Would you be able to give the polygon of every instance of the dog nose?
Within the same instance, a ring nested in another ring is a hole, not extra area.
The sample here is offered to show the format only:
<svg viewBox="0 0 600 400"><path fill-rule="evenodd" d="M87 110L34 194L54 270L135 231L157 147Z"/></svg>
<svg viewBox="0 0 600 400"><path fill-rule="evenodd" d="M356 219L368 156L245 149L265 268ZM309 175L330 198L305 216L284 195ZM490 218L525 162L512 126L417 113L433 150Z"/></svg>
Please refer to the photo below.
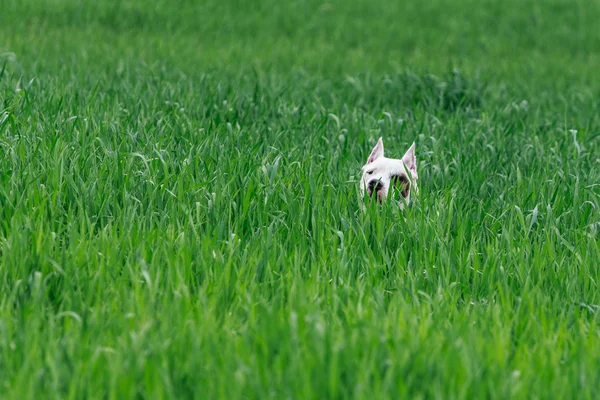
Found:
<svg viewBox="0 0 600 400"><path fill-rule="evenodd" d="M376 180L375 179L368 182L368 190L369 194L371 194L378 191L382 189L383 186L381 182L382 181Z"/></svg>

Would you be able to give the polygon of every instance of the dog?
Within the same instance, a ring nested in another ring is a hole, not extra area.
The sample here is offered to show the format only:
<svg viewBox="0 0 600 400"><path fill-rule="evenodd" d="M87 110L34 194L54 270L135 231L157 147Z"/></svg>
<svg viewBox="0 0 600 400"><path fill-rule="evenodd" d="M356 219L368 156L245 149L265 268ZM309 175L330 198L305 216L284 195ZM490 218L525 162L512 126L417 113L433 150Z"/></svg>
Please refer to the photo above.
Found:
<svg viewBox="0 0 600 400"><path fill-rule="evenodd" d="M415 153L415 143L413 143L401 159L384 158L384 148L382 138L379 138L368 159L366 164L362 167L362 178L360 182L360 189L361 197L364 197L365 193L371 198L375 197L378 203L382 204L387 198L390 193L398 193L398 203L401 209L402 209L410 203L411 192L417 192L417 181L418 177Z"/></svg>

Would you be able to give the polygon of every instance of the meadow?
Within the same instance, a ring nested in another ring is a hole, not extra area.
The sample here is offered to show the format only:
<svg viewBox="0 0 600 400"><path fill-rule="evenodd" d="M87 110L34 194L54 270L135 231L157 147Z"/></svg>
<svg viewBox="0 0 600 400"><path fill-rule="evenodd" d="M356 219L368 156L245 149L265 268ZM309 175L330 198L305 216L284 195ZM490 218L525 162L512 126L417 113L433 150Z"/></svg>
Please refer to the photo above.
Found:
<svg viewBox="0 0 600 400"><path fill-rule="evenodd" d="M596 399L600 397L600 33L600 2L588 0L431 0L426 2L373 0L285 1L202 0L0 0L0 399L187 399ZM357 188L361 168L379 137L384 137L387 155L399 157L415 141L420 191L412 206L401 213L393 204L364 207Z"/></svg>

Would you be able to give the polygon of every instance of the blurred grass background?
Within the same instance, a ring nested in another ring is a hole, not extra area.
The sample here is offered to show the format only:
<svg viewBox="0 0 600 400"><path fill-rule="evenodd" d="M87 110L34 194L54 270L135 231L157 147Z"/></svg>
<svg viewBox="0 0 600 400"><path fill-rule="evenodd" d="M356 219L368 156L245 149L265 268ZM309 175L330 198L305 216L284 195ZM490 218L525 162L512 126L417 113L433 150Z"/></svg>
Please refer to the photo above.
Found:
<svg viewBox="0 0 600 400"><path fill-rule="evenodd" d="M551 0L540 2L515 0L501 1L436 0L421 4L416 2L360 1L225 1L163 1L150 2L139 0L86 2L76 1L4 0L3 5L3 48L19 49L19 56L30 63L44 61L44 67L55 69L69 59L83 59L104 68L119 62L143 62L191 72L209 69L232 72L255 65L282 73L295 68L331 77L366 72L378 74L406 68L433 73L445 72L449 65L473 73L478 71L489 77L507 77L549 85L551 81L563 90L566 81L572 84L589 84L594 78L589 66L597 63L600 38L596 25L600 12L598 2Z"/></svg>

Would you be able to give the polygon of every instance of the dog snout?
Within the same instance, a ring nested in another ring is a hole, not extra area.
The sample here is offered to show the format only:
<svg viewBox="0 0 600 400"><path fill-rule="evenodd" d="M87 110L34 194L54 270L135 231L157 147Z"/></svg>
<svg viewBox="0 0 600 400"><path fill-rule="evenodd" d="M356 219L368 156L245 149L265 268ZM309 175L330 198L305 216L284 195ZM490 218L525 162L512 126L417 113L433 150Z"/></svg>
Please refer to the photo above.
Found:
<svg viewBox="0 0 600 400"><path fill-rule="evenodd" d="M370 196L372 193L376 193L382 189L383 187L383 185L380 180L372 179L374 180L369 181L368 184L368 192Z"/></svg>

